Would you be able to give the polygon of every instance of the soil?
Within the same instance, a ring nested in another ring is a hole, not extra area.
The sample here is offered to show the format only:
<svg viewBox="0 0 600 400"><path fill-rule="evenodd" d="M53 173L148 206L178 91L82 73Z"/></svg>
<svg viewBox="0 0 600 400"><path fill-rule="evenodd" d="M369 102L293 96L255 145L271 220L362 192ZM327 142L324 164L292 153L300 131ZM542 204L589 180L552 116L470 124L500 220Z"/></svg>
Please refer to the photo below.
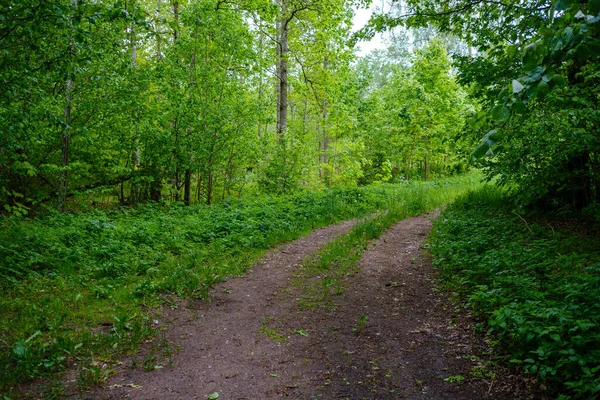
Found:
<svg viewBox="0 0 600 400"><path fill-rule="evenodd" d="M88 399L205 399L209 398L230 399L273 399L280 398L315 399L508 399L543 398L533 382L491 362L485 353L490 349L484 338L473 333L473 321L466 311L458 309L436 285L435 270L423 245L434 215L405 219L391 228L368 248L360 263L360 271L348 277L345 292L331 297L326 307L307 309L299 306L298 289L291 282L302 261L312 255L330 240L342 234L354 224L349 222L320 229L301 239L275 248L245 276L217 285L209 302L180 303L176 306L162 310L154 322L164 335L154 343L148 343L143 351L126 359L101 388L76 396ZM166 344L158 355L158 341ZM172 355L164 348L178 350Z"/></svg>

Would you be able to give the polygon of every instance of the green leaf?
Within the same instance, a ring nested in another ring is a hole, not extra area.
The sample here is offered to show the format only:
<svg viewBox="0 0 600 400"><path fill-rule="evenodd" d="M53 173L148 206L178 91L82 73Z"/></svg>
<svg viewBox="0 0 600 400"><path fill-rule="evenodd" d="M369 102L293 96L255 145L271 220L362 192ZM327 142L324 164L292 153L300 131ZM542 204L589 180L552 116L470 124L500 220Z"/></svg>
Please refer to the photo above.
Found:
<svg viewBox="0 0 600 400"><path fill-rule="evenodd" d="M27 347L24 345L23 341L17 341L13 346L13 352L18 359L22 358L26 355L27 351Z"/></svg>
<svg viewBox="0 0 600 400"><path fill-rule="evenodd" d="M546 70L546 68L539 66L529 71L527 75L523 80L528 83L531 83L539 81L542 77L544 73Z"/></svg>
<svg viewBox="0 0 600 400"><path fill-rule="evenodd" d="M520 82L516 80L512 80L512 86L513 94L516 94L520 92L524 89L524 87Z"/></svg>
<svg viewBox="0 0 600 400"><path fill-rule="evenodd" d="M537 99L542 99L546 97L550 90L549 86L546 82L542 81L537 85L536 94Z"/></svg>
<svg viewBox="0 0 600 400"><path fill-rule="evenodd" d="M494 129L488 132L483 138L482 143L473 151L472 156L475 159L479 159L487 155L493 154L491 151L492 147L496 145L501 138L501 134L498 130Z"/></svg>
<svg viewBox="0 0 600 400"><path fill-rule="evenodd" d="M566 84L567 83L567 79L563 76L559 74L555 74L552 78L552 84L556 86L562 86Z"/></svg>
<svg viewBox="0 0 600 400"><path fill-rule="evenodd" d="M591 53L595 55L597 57L600 53L600 40L593 40L586 43Z"/></svg>
<svg viewBox="0 0 600 400"><path fill-rule="evenodd" d="M503 122L507 121L510 117L510 110L504 105L497 104L491 111L492 117L496 122Z"/></svg>
<svg viewBox="0 0 600 400"><path fill-rule="evenodd" d="M501 139L502 135L501 134L498 130L494 129L492 130L490 130L484 137L484 138L494 144Z"/></svg>
<svg viewBox="0 0 600 400"><path fill-rule="evenodd" d="M513 110L516 112L520 114L524 114L525 113L527 109L525 103L519 99L516 99L513 105Z"/></svg>
<svg viewBox="0 0 600 400"><path fill-rule="evenodd" d="M562 34L562 36L564 40L565 43L569 45L573 42L574 37L573 30L571 27L566 27L568 28L565 28Z"/></svg>
<svg viewBox="0 0 600 400"><path fill-rule="evenodd" d="M211 394L206 398L209 400L217 400L220 396L218 392L215 392Z"/></svg>

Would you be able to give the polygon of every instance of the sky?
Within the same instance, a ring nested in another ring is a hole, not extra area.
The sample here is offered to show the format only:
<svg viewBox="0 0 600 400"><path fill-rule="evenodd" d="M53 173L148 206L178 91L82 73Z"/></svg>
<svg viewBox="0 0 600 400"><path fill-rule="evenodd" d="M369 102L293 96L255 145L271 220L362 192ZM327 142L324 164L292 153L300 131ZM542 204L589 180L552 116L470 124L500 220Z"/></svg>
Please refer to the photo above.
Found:
<svg viewBox="0 0 600 400"><path fill-rule="evenodd" d="M370 17L374 10L381 7L381 2L376 0L368 9L360 9L356 10L355 15L353 19L353 31L357 31L363 27L368 21ZM364 56L368 54L373 50L378 49L383 49L387 46L383 42L381 33L377 33L371 41L367 42L362 42L357 43L357 47L361 49L355 53L359 56Z"/></svg>

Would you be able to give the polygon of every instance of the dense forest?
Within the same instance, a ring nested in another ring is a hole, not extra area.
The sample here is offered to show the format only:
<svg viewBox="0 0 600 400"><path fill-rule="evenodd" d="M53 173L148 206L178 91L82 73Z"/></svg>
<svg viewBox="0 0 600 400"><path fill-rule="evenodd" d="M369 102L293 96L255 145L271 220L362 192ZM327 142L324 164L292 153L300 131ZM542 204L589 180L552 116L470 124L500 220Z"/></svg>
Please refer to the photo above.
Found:
<svg viewBox="0 0 600 400"><path fill-rule="evenodd" d="M152 333L145 310L163 303L165 294L205 299L214 283L247 270L270 246L334 222L389 210L399 219L446 204L471 189L478 189L443 213L432 237L432 249L444 280L474 310L515 364L545 381L554 392L586 399L600 394L600 310L590 299L598 299L600 192L600 0L397 0L385 2L364 27L353 26L353 17L371 4L366 0L7 0L0 3L0 287L4 292L0 304L0 393L11 397L21 381L51 376L70 367L76 353L81 361L83 387L104 379L94 366L94 357L114 358L133 349ZM358 56L357 47L384 31L386 48ZM95 333L84 328L104 323L109 313L117 321L108 332ZM64 303L75 305L64 312Z"/></svg>
<svg viewBox="0 0 600 400"><path fill-rule="evenodd" d="M311 189L442 176L466 169L468 151L474 140L459 136L466 117L474 111L474 104L450 72L450 59L442 41L421 42L421 47L357 60L351 41L353 2L227 2L223 1L33 2L16 2L3 4L1 122L2 128L2 201L6 213L25 213L29 208L41 205L67 209L79 201L133 204L148 201L212 202L257 191L284 193L300 188Z"/></svg>

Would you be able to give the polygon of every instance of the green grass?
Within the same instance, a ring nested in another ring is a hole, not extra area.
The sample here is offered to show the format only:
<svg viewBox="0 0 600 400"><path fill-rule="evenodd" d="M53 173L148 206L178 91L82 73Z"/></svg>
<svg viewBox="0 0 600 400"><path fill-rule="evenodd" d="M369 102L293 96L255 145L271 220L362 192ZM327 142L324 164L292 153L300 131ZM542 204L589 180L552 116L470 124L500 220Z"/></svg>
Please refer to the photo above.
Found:
<svg viewBox="0 0 600 400"><path fill-rule="evenodd" d="M494 336L507 356L508 361L541 378L555 393L583 399L600 397L600 238L597 233L583 229L582 221L553 221L536 214L525 215L523 210L514 210L510 202L500 189L491 185L462 198L448 208L436 222L431 238L431 248L443 279L449 289L459 294Z"/></svg>
<svg viewBox="0 0 600 400"><path fill-rule="evenodd" d="M345 234L329 243L318 253L304 262L301 269L297 273L292 282L300 290L299 307L308 309L332 307L332 296L340 294L346 289L347 277L358 271L360 258L372 240L377 238L393 225L399 221L408 217L431 211L438 207L452 202L458 197L477 186L477 181L464 180L460 181L448 181L424 183L415 186L398 188L402 191L390 203L388 209L383 212L370 216L361 221Z"/></svg>
<svg viewBox="0 0 600 400"><path fill-rule="evenodd" d="M394 214L381 212L402 207L419 211L443 202L450 194L477 184L478 175L443 181L329 190L322 192L232 201L213 206L149 205L106 212L97 211L73 214L58 214L32 219L9 218L0 221L0 317L0 394L10 397L19 396L18 385L31 379L55 377L77 363L83 387L106 377L94 368L100 363L110 365L123 355L134 352L142 341L157 334L151 323L152 309L163 304L172 304L169 296L206 299L212 286L227 277L244 273L270 246L294 239L318 227L379 212L379 218ZM367 236L384 228L364 226ZM438 199L423 194L437 192Z"/></svg>

